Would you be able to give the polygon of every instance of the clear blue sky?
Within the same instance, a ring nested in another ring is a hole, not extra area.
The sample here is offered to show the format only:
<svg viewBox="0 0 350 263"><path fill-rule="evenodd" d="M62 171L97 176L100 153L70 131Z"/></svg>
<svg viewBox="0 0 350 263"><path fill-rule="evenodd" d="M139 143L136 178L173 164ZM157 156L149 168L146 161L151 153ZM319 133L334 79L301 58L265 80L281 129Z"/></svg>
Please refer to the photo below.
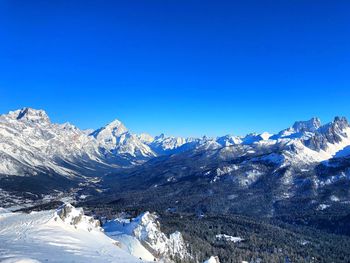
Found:
<svg viewBox="0 0 350 263"><path fill-rule="evenodd" d="M0 113L26 106L45 109L55 123L68 121L82 128L96 128L116 118L120 119L133 132L148 132L154 135L163 132L172 135L204 135L243 134L254 131L260 132L267 131L274 132L291 125L294 121L318 116L324 121L329 121L336 115L350 116L350 1L275 0L207 1L169 1L165 0L123 1L61 1L30 1L0 0Z"/></svg>

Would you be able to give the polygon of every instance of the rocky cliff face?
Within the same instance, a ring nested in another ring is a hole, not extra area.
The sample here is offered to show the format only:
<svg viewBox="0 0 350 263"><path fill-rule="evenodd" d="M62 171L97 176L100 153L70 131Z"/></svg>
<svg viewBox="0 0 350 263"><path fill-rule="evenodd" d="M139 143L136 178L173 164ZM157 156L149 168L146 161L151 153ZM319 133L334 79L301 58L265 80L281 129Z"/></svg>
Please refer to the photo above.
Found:
<svg viewBox="0 0 350 263"><path fill-rule="evenodd" d="M81 208L76 208L71 205L72 204L67 203L59 207L56 211L56 215L54 219L55 220L57 221L59 217L59 219L66 224L73 226L78 229L85 229L89 231L89 232L93 230L100 231L102 231L101 225L99 220L95 220L93 217L87 216L84 213L83 209Z"/></svg>
<svg viewBox="0 0 350 263"><path fill-rule="evenodd" d="M173 233L168 237L161 231L159 222L156 215L148 212L146 212L132 221L137 224L133 231L133 235L144 244L147 249L148 247L151 252L159 258L166 259L170 260L172 258L185 259L189 257L186 246L181 233L177 231Z"/></svg>
<svg viewBox="0 0 350 263"><path fill-rule="evenodd" d="M110 235L111 237L124 245L129 250L131 245L133 251L140 251L137 256L150 259L149 253L155 260L165 262L172 262L175 260L184 260L191 259L191 257L187 250L187 247L181 233L177 231L168 236L161 231L161 227L156 214L148 212L146 212L131 220L121 218L106 222L103 226L105 230L106 234ZM126 238L127 235L134 237L138 242L133 241ZM141 244L143 248L139 248Z"/></svg>

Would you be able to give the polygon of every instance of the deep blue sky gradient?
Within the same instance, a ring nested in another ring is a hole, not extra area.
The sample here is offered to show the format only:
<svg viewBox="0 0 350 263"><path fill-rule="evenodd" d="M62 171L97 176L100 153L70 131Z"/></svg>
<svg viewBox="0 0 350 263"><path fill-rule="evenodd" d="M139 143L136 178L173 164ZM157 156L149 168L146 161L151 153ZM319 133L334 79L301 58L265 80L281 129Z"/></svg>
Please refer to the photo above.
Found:
<svg viewBox="0 0 350 263"><path fill-rule="evenodd" d="M265 131L274 132L291 125L294 121L317 116L328 122L336 115L350 116L350 1L275 0L209 1L148 1L75 1L29 1L1 0L0 8L0 113L26 106L45 109L55 123L68 121L82 128L96 128L118 117L133 132L148 132L154 135L163 132L172 135L196 136L203 135L243 134L254 131L261 132Z"/></svg>

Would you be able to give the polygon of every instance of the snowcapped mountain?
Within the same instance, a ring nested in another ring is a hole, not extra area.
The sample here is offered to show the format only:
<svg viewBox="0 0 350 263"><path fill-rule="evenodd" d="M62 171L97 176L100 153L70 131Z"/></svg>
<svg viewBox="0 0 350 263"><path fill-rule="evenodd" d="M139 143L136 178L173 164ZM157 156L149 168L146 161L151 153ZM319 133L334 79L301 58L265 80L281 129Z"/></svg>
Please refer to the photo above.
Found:
<svg viewBox="0 0 350 263"><path fill-rule="evenodd" d="M322 127L321 126L321 122L319 118L315 118L315 117L307 121L299 121L295 122L293 126L280 132L279 135L282 137L286 137L292 134L304 133L311 132L316 132L318 128Z"/></svg>
<svg viewBox="0 0 350 263"><path fill-rule="evenodd" d="M130 133L120 121L116 120L102 128L95 131L83 131L68 123L60 124L51 123L47 114L42 110L37 110L30 108L24 108L0 116L0 174L21 176L47 174L56 174L71 178L98 174L107 172L114 168L123 167L155 157L155 153L145 144L140 141L136 135Z"/></svg>
<svg viewBox="0 0 350 263"><path fill-rule="evenodd" d="M154 152L158 155L164 155L176 153L187 150L188 148L184 147L183 146L185 145L190 146L189 149L194 147L193 143L197 142L201 139L193 138L187 138L179 137L167 136L163 134L159 135L152 139L147 142L146 142Z"/></svg>
<svg viewBox="0 0 350 263"><path fill-rule="evenodd" d="M289 129L287 135L285 132L276 138L278 142L287 143L288 147L290 147L287 154L290 161L305 163L320 162L336 157L337 153L350 144L350 128L349 124L345 118L336 117L332 122L322 125L318 119L314 118L306 122L296 122L291 129Z"/></svg>
<svg viewBox="0 0 350 263"><path fill-rule="evenodd" d="M258 152L262 154L261 150L264 149L268 154L272 151L279 151L274 153L278 155L287 162L299 163L297 162L307 163L320 162L331 158L344 148L350 144L350 126L345 118L336 117L333 122L323 125L318 118L313 118L307 121L300 121L296 122L289 128L282 131L275 135L267 133L259 134L250 134L243 137L227 136L217 138L216 141L223 147L228 147L232 148L228 152L238 148L246 148L246 154L250 154Z"/></svg>
<svg viewBox="0 0 350 263"><path fill-rule="evenodd" d="M216 142L225 147L228 146L230 146L240 144L242 143L242 138L238 136L228 135L220 137L219 136L216 140Z"/></svg>
<svg viewBox="0 0 350 263"><path fill-rule="evenodd" d="M187 138L166 136L162 134L153 138L147 134L136 135L130 132L119 120L115 120L105 126L94 131L82 131L69 123L61 124L51 123L49 118L43 110L37 110L29 108L24 108L0 116L0 156L2 161L0 165L0 173L8 175L18 175L35 174L48 171L69 176L86 173L88 168L95 172L101 167L106 168L138 164L157 156L184 152L193 150L214 149L225 147L233 148L246 147L248 152L256 151L249 148L278 148L286 153L281 155L285 159L302 159L306 161L322 161L330 158L350 144L349 124L345 118L336 117L333 122L322 126L319 118L313 118L307 121L299 121L290 127L274 135L268 133L258 134L249 134L245 136L234 136L230 135L214 138L203 137L199 138Z"/></svg>
<svg viewBox="0 0 350 263"><path fill-rule="evenodd" d="M36 110L29 108L25 108L11 112L8 114L0 116L0 173L6 175L16 175L20 176L31 175L37 175L43 173L51 173L63 175L70 177L75 177L83 172L88 174L87 167L91 169L96 166L105 167L106 165L103 154L101 153L99 144L92 138L86 135L76 127L68 123L62 124L55 124L50 122L49 118L45 112L41 110Z"/></svg>
<svg viewBox="0 0 350 263"><path fill-rule="evenodd" d="M118 120L115 120L104 127L103 127L89 134L94 137L100 144L103 148L111 152L116 155L127 156L137 159L148 159L156 156L156 154L151 150L149 146L142 142L137 135L130 133L124 125Z"/></svg>

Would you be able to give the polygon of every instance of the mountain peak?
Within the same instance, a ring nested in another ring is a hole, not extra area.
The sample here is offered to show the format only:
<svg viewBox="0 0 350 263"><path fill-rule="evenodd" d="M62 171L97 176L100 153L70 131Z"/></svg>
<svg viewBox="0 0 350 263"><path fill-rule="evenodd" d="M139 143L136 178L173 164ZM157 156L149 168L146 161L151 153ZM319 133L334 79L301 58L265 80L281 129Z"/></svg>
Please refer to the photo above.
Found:
<svg viewBox="0 0 350 263"><path fill-rule="evenodd" d="M319 128L321 127L321 122L319 118L315 117L314 117L307 121L296 121L292 127L293 128L295 132L314 132Z"/></svg>
<svg viewBox="0 0 350 263"><path fill-rule="evenodd" d="M106 125L107 126L111 127L115 127L124 126L122 122L120 120L116 119Z"/></svg>
<svg viewBox="0 0 350 263"><path fill-rule="evenodd" d="M111 137L120 136L120 135L125 133L129 131L128 130L124 125L122 122L117 119L116 119L105 126L91 133L95 138L100 137Z"/></svg>
<svg viewBox="0 0 350 263"><path fill-rule="evenodd" d="M128 130L124 125L122 122L117 119L115 119L115 120L108 124L105 128L113 130L113 132L115 135L119 135L128 131Z"/></svg>
<svg viewBox="0 0 350 263"><path fill-rule="evenodd" d="M44 110L37 110L32 108L26 107L16 111L14 112L17 114L16 119L19 120L24 120L29 121L35 123L49 123L50 121L48 116Z"/></svg>
<svg viewBox="0 0 350 263"><path fill-rule="evenodd" d="M338 124L344 126L349 126L349 123L346 117L342 117L336 116L334 119L333 123Z"/></svg>

